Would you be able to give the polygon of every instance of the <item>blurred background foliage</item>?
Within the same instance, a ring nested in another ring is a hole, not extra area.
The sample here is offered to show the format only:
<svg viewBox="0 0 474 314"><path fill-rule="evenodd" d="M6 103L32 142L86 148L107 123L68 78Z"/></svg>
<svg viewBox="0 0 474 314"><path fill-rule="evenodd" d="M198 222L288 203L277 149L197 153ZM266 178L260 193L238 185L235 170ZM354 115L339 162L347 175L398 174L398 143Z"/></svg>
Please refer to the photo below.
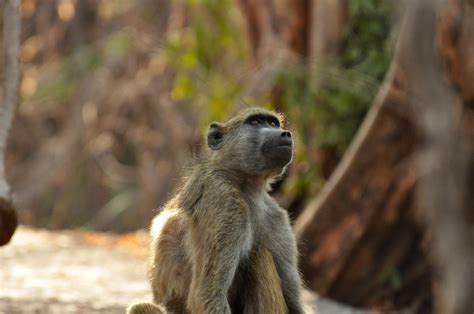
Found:
<svg viewBox="0 0 474 314"><path fill-rule="evenodd" d="M241 78L242 74L238 69L245 70L246 57L242 37L239 32L237 11L231 0L218 1L205 1L191 0L183 3L188 13L187 25L172 31L165 37L164 52L165 62L175 71L176 75L171 92L171 96L174 101L186 101L191 103L207 115L201 118L206 121L224 119L228 114L233 104L238 100L245 82Z"/></svg>
<svg viewBox="0 0 474 314"><path fill-rule="evenodd" d="M159 208L177 185L183 168L200 149L204 133L209 122L223 120L246 100L245 92L252 76L260 67L251 62L242 26L242 16L233 0L179 0L161 1L85 0L23 0L21 7L23 26L21 53L22 64L21 103L10 135L7 160L9 179L13 186L20 210L20 219L24 223L51 228L66 228L75 227L122 232L148 226L154 208ZM387 70L391 50L389 28L394 10L388 2L379 0L355 0L348 2L344 41L340 54L327 59L314 71L304 62L283 66L278 70L274 92L259 99L251 98L251 103L274 108L287 114L290 129L297 135L297 156L285 180L276 186L275 194L281 203L296 214L322 187L353 138L373 99Z"/></svg>
<svg viewBox="0 0 474 314"><path fill-rule="evenodd" d="M394 12L394 4L389 1L365 0L347 1L347 21L343 33L343 43L339 55L326 57L315 71L308 71L306 64L288 67L281 70L278 77L279 86L284 86L280 101L280 107L287 115L289 120L294 122L294 126L299 136L300 144L297 151L297 160L302 170L290 178L286 184L287 192L298 194L298 199L303 198L303 204L317 194L334 169L356 133L378 90L390 63L391 53L390 28Z"/></svg>

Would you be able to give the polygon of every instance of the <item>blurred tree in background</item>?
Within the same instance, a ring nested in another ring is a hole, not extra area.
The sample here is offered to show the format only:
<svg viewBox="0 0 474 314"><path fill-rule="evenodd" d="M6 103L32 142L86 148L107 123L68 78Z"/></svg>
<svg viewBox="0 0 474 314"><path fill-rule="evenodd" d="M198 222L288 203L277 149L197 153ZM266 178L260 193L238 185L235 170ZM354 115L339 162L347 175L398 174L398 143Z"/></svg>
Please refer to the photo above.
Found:
<svg viewBox="0 0 474 314"><path fill-rule="evenodd" d="M5 161L6 151L6 147L8 136L17 104L18 96L18 87L20 74L19 65L19 51L21 28L21 22L19 12L20 0L6 2L2 9L2 13L3 31L0 36L3 49L0 50L0 57L2 66L0 72L0 246L7 244L10 240L18 224L18 219L16 211L12 201L12 195L10 185L6 177L6 166Z"/></svg>
<svg viewBox="0 0 474 314"><path fill-rule="evenodd" d="M24 0L21 7L24 30L22 34L21 57L22 61L21 104L9 145L9 173L21 209L20 214L22 222L53 228L78 227L123 231L146 226L152 214L151 209L159 207L176 184L180 171L192 153L196 153L207 124L213 120L223 120L243 101L273 107L286 113L292 128L299 134L297 163L283 188L291 197L286 196L286 205L296 212L306 204L305 195L312 195L319 190L349 143L364 115L387 67L389 51L387 42L391 8L386 5L379 7L371 1L356 1L348 7L339 53L320 63L324 70L316 73L307 70L307 57L300 51L294 63L280 66L274 78L276 83L269 93L251 94L252 85L271 61L257 60L252 56L243 31L243 13L235 1L141 1L136 3L124 1L82 1L62 0L40 3L34 0ZM325 159L325 172L318 168L321 158Z"/></svg>
<svg viewBox="0 0 474 314"><path fill-rule="evenodd" d="M296 139L296 157L284 179L276 184L273 193L295 220L295 229L302 251L301 268L309 288L343 302L385 311L406 309L416 312L430 312L433 307L434 267L439 271L441 280L456 278L444 272L441 239L442 221L472 221L463 210L473 204L472 195L459 193L466 204L457 215L442 217L436 203L451 208L453 197L433 203L430 193L416 193L432 182L441 183L435 172L426 186L423 169L414 162L426 147L435 146L438 134L423 119L443 111L439 121L456 111L460 122L472 118L472 63L468 62L473 42L472 3L459 0L445 1L446 10L440 10L436 31L426 27L432 20L427 19L421 27L405 28L405 34L393 25L400 13L395 2L378 0L283 0L263 1L241 0L151 0L135 1L113 0L22 0L20 9L22 18L20 104L9 139L6 165L21 223L50 228L77 228L121 232L148 227L151 218L179 184L177 179L203 146L203 135L211 121L225 119L231 113L248 104L270 107L285 114ZM458 93L450 99L439 86L443 73L432 59L420 55L436 45L446 70L445 76ZM429 94L430 89L451 100L443 110L422 111L423 104L437 102ZM458 135L445 128L448 140L440 141L445 151L456 152L457 148L446 144ZM414 71L417 65L432 60L428 67L440 70L417 76L422 70ZM472 188L472 162L456 173L465 173ZM452 156L436 154L437 161L446 166ZM427 246L442 253L430 262ZM424 87L415 77L432 78ZM411 44L394 49L395 44L411 40ZM439 212L419 209L425 206L437 208ZM415 1L430 9L429 1ZM429 191L445 191L436 186ZM472 130L466 127L472 139Z"/></svg>

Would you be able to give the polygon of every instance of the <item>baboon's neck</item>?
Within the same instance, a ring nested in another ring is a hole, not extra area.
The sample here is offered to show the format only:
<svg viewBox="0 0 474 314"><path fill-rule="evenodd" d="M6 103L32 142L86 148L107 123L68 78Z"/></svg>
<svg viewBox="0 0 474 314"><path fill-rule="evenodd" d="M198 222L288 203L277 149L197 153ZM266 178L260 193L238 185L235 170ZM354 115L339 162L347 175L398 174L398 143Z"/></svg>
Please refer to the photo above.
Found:
<svg viewBox="0 0 474 314"><path fill-rule="evenodd" d="M219 163L208 163L206 164L202 164L201 167L193 174L202 177L209 177L213 179L213 180L222 181L235 187L242 191L250 192L255 193L265 192L267 188L267 183L270 179L264 175L256 174L250 174L243 171L237 169L233 169L224 165L220 165Z"/></svg>
<svg viewBox="0 0 474 314"><path fill-rule="evenodd" d="M210 186L219 187L222 185L232 186L241 191L242 195L246 195L250 197L254 197L266 192L268 179L263 176L253 176L239 170L221 166L216 164L203 161L197 164L186 180L176 200L178 206L192 212L202 197L206 189L210 188Z"/></svg>

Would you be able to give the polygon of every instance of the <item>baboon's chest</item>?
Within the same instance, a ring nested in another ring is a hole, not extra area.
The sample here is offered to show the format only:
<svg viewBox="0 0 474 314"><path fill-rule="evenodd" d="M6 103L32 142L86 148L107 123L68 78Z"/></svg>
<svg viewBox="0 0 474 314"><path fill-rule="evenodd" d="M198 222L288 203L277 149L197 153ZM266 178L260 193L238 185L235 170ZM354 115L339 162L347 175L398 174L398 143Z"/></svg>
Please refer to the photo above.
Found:
<svg viewBox="0 0 474 314"><path fill-rule="evenodd" d="M252 247L262 245L263 239L267 238L270 232L269 227L273 224L272 222L275 218L275 214L272 207L268 205L264 197L256 197L249 200L250 220L250 229L252 237Z"/></svg>

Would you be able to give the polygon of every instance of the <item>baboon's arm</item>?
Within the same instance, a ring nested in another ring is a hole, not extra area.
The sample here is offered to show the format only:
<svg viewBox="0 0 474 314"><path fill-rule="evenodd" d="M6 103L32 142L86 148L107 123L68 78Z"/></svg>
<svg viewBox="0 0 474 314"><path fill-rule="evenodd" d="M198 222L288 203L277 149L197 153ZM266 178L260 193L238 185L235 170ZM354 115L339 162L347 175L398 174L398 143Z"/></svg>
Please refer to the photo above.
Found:
<svg viewBox="0 0 474 314"><path fill-rule="evenodd" d="M228 291L232 283L241 255L245 249L247 237L249 236L248 212L245 204L235 199L228 199L221 208L211 209L205 212L206 217L199 217L200 213L196 213L191 230L193 245L192 255L193 267L193 274L191 288L188 298L188 303L192 313L220 313L231 313L227 298ZM212 219L209 217L217 217Z"/></svg>

